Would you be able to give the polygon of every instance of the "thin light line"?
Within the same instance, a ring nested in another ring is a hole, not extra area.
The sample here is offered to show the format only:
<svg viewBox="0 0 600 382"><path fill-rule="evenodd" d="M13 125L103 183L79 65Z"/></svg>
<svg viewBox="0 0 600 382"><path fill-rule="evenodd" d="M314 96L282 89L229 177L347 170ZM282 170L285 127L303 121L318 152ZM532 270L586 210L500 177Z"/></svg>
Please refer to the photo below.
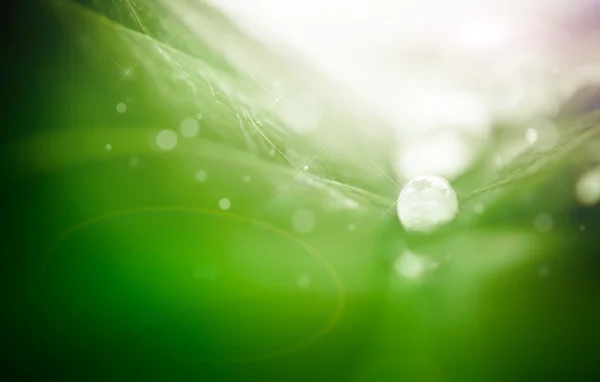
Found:
<svg viewBox="0 0 600 382"><path fill-rule="evenodd" d="M251 123L254 127L257 132L277 151L291 164L295 167L295 165L277 146L272 143L266 135L265 135L254 121L252 117L245 111L244 112Z"/></svg>
<svg viewBox="0 0 600 382"><path fill-rule="evenodd" d="M305 166L307 166L311 164L312 162L331 142L333 142L333 140L331 140L322 147L312 158Z"/></svg>
<svg viewBox="0 0 600 382"><path fill-rule="evenodd" d="M125 73L125 71L121 65L119 64L118 63L112 56L108 55L109 57L118 68L124 73Z"/></svg>
<svg viewBox="0 0 600 382"><path fill-rule="evenodd" d="M297 170L297 172L291 182L286 186L269 202L265 208L265 210L267 210L277 198L283 194L294 182L298 176L302 171L300 166ZM333 140L331 140L323 146L318 151L306 165L303 166L308 166Z"/></svg>
<svg viewBox="0 0 600 382"><path fill-rule="evenodd" d="M112 88L113 88L113 89L123 81L127 76L127 74L123 76L122 76L120 80L116 83L115 82L115 86L114 84Z"/></svg>
<svg viewBox="0 0 600 382"><path fill-rule="evenodd" d="M277 99L273 102L269 108L260 115L257 119L262 119L272 108L276 106L276 104L280 101L284 94L280 94Z"/></svg>
<svg viewBox="0 0 600 382"><path fill-rule="evenodd" d="M370 158L366 158L376 167L392 182L399 188L397 189L401 189L401 188L396 181L395 181L382 169L372 160Z"/></svg>
<svg viewBox="0 0 600 382"><path fill-rule="evenodd" d="M397 201L395 201L379 218L375 223L370 229L369 231L372 231L378 224L383 218L383 217L387 215L390 210L397 204Z"/></svg>
<svg viewBox="0 0 600 382"><path fill-rule="evenodd" d="M298 171L294 177L291 182L282 189L265 207L264 210L267 210L287 189L293 184L299 173Z"/></svg>
<svg viewBox="0 0 600 382"><path fill-rule="evenodd" d="M269 90L257 79L248 71L244 70L261 88L271 95L275 95Z"/></svg>

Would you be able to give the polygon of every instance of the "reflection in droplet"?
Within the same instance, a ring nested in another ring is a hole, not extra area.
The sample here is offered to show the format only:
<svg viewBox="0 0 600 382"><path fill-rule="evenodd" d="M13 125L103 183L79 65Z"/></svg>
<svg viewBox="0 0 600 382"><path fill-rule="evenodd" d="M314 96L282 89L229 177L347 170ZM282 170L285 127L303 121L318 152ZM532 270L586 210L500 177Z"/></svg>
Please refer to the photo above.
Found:
<svg viewBox="0 0 600 382"><path fill-rule="evenodd" d="M455 192L449 183L444 179L438 176L427 175L417 177L412 180L402 189L398 198L397 209L398 216L400 221L405 228L410 231L414 231L429 232L441 225L449 222L453 220L458 212L458 200Z"/></svg>

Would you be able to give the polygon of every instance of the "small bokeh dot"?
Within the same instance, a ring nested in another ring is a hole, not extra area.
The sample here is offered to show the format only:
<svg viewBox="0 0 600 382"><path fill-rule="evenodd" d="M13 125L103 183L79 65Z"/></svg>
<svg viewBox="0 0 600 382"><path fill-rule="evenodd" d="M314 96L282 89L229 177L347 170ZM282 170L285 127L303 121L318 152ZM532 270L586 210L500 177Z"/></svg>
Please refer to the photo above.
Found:
<svg viewBox="0 0 600 382"><path fill-rule="evenodd" d="M178 139L176 133L172 130L166 129L159 132L156 138L156 143L160 149L167 151L173 149L177 144Z"/></svg>
<svg viewBox="0 0 600 382"><path fill-rule="evenodd" d="M206 171L202 170L199 170L195 173L195 177L196 181L201 182L202 182L206 181L207 177L207 175Z"/></svg>
<svg viewBox="0 0 600 382"><path fill-rule="evenodd" d="M116 105L116 109L118 113L124 113L127 109L127 105L125 103L121 102Z"/></svg>
<svg viewBox="0 0 600 382"><path fill-rule="evenodd" d="M227 210L231 207L231 203L229 199L227 198L222 198L219 202L219 207L223 210Z"/></svg>

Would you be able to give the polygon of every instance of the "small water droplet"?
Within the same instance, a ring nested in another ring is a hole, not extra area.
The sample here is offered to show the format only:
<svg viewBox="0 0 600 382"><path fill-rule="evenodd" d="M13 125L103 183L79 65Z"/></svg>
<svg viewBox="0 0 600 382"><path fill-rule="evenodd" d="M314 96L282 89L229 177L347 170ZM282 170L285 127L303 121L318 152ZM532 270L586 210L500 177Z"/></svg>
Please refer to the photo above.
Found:
<svg viewBox="0 0 600 382"><path fill-rule="evenodd" d="M439 176L426 175L414 178L402 189L398 198L397 209L398 216L400 221L405 228L410 231L414 231L429 232L441 225L452 221L458 213L458 200L455 192L447 181Z"/></svg>

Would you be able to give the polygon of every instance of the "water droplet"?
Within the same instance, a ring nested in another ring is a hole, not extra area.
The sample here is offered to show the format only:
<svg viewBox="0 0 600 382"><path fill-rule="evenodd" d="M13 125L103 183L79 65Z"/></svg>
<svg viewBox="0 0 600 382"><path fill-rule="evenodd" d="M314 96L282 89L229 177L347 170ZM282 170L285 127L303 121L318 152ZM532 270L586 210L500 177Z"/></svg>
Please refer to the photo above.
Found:
<svg viewBox="0 0 600 382"><path fill-rule="evenodd" d="M348 230L350 231L354 231L356 228L357 227L353 224L349 224L348 226Z"/></svg>
<svg viewBox="0 0 600 382"><path fill-rule="evenodd" d="M177 135L173 130L166 129L159 132L156 138L156 142L159 148L166 151L171 150L177 145L178 140Z"/></svg>
<svg viewBox="0 0 600 382"><path fill-rule="evenodd" d="M251 179L250 175L245 175L243 176L243 180L245 183L249 183Z"/></svg>
<svg viewBox="0 0 600 382"><path fill-rule="evenodd" d="M219 202L219 207L224 210L228 210L231 206L231 204L230 200L226 198L222 198Z"/></svg>
<svg viewBox="0 0 600 382"><path fill-rule="evenodd" d="M313 212L309 210L299 210L292 216L292 225L295 231L299 233L308 233L312 231L316 225L316 220L315 216Z"/></svg>
<svg viewBox="0 0 600 382"><path fill-rule="evenodd" d="M109 143L105 145L106 150L110 151L111 149L112 151L112 145Z"/></svg>
<svg viewBox="0 0 600 382"><path fill-rule="evenodd" d="M426 175L414 178L402 189L398 198L397 209L398 216L400 221L405 228L410 231L414 231L429 232L441 225L452 221L458 213L458 200L455 192L447 181L439 176Z"/></svg>
<svg viewBox="0 0 600 382"><path fill-rule="evenodd" d="M199 114L196 114L196 118L197 120L201 120L203 119L203 115L201 113L197 113Z"/></svg>
<svg viewBox="0 0 600 382"><path fill-rule="evenodd" d="M119 113L124 113L127 109L127 105L125 103L121 102L116 105L116 111Z"/></svg>
<svg viewBox="0 0 600 382"><path fill-rule="evenodd" d="M586 229L585 225L580 225L579 228L579 230L583 232L584 230L585 232L585 227Z"/></svg>

